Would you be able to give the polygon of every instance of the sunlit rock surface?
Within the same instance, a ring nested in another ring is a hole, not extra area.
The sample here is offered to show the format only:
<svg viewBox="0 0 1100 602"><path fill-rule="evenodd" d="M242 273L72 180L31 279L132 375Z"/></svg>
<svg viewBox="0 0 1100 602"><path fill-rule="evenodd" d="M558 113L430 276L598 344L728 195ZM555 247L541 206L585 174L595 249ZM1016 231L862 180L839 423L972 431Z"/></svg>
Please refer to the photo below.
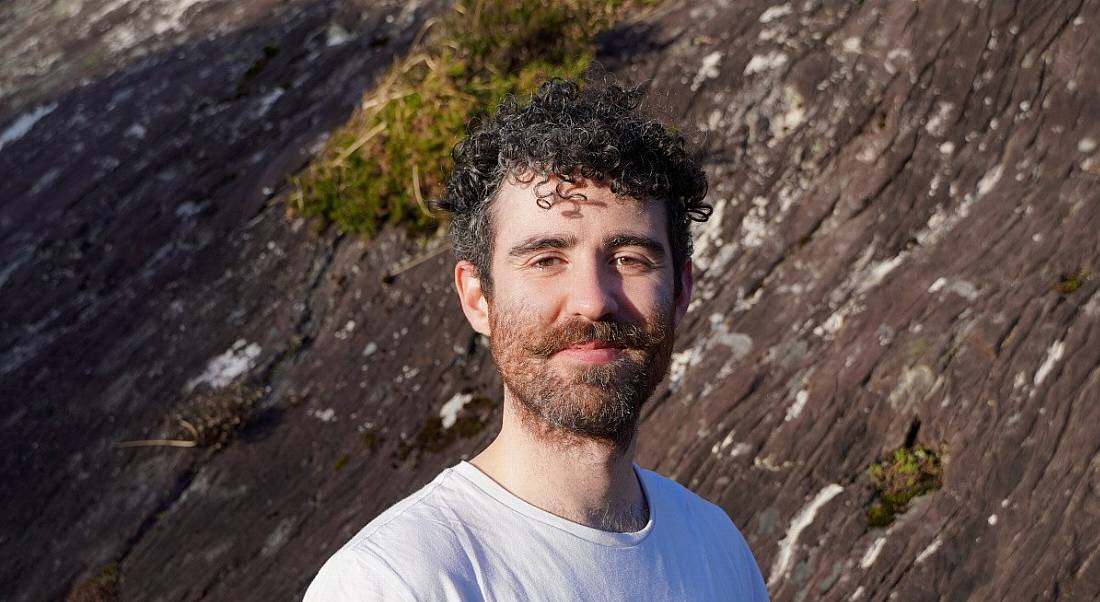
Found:
<svg viewBox="0 0 1100 602"><path fill-rule="evenodd" d="M683 325L669 380L646 408L638 459L725 507L746 535L775 600L1090 600L1100 596L1100 154L1100 6L1095 2L669 2L601 37L601 61L611 72L649 84L652 102L705 148L715 213L697 234L697 296ZM388 232L370 243L287 218L287 181L440 4L88 0L8 3L0 8L0 339L0 556L0 588L10 600L57 599L117 561L122 600L273 600L299 596L323 560L374 515L491 439L501 393L485 343L467 327L452 297L447 257ZM192 395L244 379L264 388L257 411L237 438L221 449L115 448L119 442L164 437ZM866 469L896 447L916 442L944 457L944 487L918 499L889 528L868 529L865 516L873 496Z"/></svg>

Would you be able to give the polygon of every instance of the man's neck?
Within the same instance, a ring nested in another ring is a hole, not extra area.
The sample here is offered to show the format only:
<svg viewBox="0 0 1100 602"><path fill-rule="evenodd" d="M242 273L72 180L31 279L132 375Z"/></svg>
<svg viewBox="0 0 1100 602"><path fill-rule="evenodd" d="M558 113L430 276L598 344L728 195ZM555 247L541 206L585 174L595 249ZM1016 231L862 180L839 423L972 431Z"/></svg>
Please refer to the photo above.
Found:
<svg viewBox="0 0 1100 602"><path fill-rule="evenodd" d="M531 422L521 415L516 403L506 396L502 429L494 441L470 462L510 492L535 506L568 520L605 531L632 532L645 527L649 514L644 494L633 468L634 439L623 450L610 442L568 435L556 432L551 436L536 430Z"/></svg>

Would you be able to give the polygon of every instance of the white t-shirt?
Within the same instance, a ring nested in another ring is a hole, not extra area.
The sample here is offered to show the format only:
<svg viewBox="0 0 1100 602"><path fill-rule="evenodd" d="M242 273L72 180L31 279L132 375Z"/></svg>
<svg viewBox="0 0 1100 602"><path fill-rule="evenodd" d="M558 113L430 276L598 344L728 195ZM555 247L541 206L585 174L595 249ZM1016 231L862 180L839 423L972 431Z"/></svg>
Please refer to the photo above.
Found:
<svg viewBox="0 0 1100 602"><path fill-rule="evenodd" d="M724 511L671 480L635 466L650 508L649 521L641 531L626 533L609 532L577 524L540 509L513 495L471 464L464 462L443 471L429 484L376 517L325 563L305 594L305 602L346 602L384 599L436 601L481 600L517 601L640 600L726 600L761 602L768 600L761 574L744 539Z"/></svg>

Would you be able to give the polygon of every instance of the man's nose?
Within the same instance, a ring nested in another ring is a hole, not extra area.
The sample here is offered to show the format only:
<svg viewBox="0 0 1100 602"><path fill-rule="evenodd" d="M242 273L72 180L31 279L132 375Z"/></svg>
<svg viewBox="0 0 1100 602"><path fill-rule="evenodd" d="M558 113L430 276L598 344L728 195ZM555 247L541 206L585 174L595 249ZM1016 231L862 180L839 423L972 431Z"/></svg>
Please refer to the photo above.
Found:
<svg viewBox="0 0 1100 602"><path fill-rule="evenodd" d="M619 299L621 284L612 270L608 270L597 264L575 268L568 293L568 303L567 310L570 316L580 316L592 321L602 321L614 317L619 311Z"/></svg>

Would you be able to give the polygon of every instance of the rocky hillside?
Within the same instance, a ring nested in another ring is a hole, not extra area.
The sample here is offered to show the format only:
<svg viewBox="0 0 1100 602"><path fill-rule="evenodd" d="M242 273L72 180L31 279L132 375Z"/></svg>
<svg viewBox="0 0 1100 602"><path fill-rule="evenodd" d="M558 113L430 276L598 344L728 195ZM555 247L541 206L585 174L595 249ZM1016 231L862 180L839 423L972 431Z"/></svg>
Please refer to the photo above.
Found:
<svg viewBox="0 0 1100 602"><path fill-rule="evenodd" d="M611 73L649 84L652 102L705 147L716 212L697 239L698 295L682 329L670 379L646 408L638 459L723 506L747 535L775 600L1091 600L1100 597L1100 170L1100 1L666 1L600 37L600 60ZM500 386L485 345L465 324L449 288L448 261L435 243L410 242L394 231L368 242L287 215L287 180L444 4L319 0L74 0L0 5L0 95L0 481L0 600L273 600L299 597L323 560L379 511L488 442L499 417ZM127 447L126 441L169 439L169 443Z"/></svg>

